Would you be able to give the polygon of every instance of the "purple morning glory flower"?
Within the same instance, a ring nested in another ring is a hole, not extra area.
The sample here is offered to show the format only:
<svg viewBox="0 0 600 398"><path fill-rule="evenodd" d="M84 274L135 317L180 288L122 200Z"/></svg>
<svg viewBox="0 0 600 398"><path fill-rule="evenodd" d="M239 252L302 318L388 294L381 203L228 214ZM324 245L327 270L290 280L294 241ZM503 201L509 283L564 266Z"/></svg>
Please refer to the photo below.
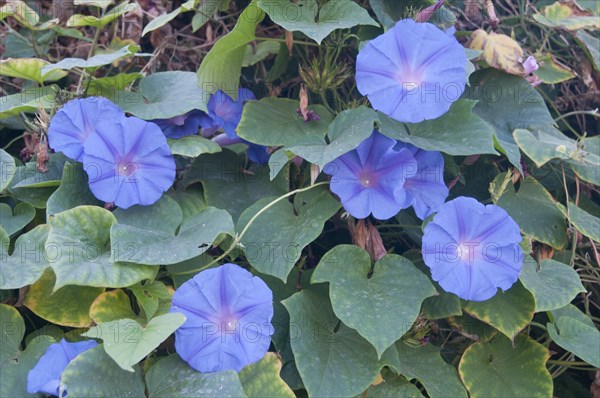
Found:
<svg viewBox="0 0 600 398"><path fill-rule="evenodd" d="M99 199L126 208L136 204L149 205L159 200L163 192L169 189L175 180L175 162L172 156L164 134L156 124L144 121L135 117L124 117L119 120L109 120L96 124L96 134L89 137L84 146L84 167L89 177L89 184L91 192Z"/></svg>
<svg viewBox="0 0 600 398"><path fill-rule="evenodd" d="M484 301L494 296L499 288L505 291L517 281L522 267L523 255L519 243L522 239L518 225L503 209L495 205L484 205L472 198L459 197L442 205L435 217L425 228L422 243L422 253L425 264L431 269L432 277L444 290L455 294L464 300Z"/></svg>
<svg viewBox="0 0 600 398"><path fill-rule="evenodd" d="M522 63L524 70L524 74L528 75L539 69L539 65L536 60L534 56L530 56Z"/></svg>
<svg viewBox="0 0 600 398"><path fill-rule="evenodd" d="M254 94L249 90L241 87L238 91L238 98L236 102L228 95L224 92L220 90L210 96L207 106L209 115L217 126L223 129L229 138L234 138L237 136L236 129L241 119L242 112L245 102L255 99Z"/></svg>
<svg viewBox="0 0 600 398"><path fill-rule="evenodd" d="M411 151L417 163L417 173L413 176L407 178L403 188L412 199L411 203L417 216L421 219L425 219L438 210L448 197L449 191L443 179L444 169L444 160L442 154L436 151L425 151L407 143L398 142L394 148L397 151L405 148Z"/></svg>
<svg viewBox="0 0 600 398"><path fill-rule="evenodd" d="M452 103L458 99L465 89L466 79L465 65L467 61L464 49L455 38L429 23L418 23L410 19L399 20L394 27L365 45L359 52L356 65L356 76L357 88L363 95L367 95L374 109L378 110L399 121L415 123L439 117L448 111Z"/></svg>
<svg viewBox="0 0 600 398"><path fill-rule="evenodd" d="M353 217L361 219L367 217L372 213L375 218L383 220L391 218L401 210L410 206L414 198L404 188L405 181L417 173L417 162L409 148L394 149L396 141L374 131L372 135L361 143L356 149L341 156L324 167L324 172L332 176L330 186L331 190L340 197L343 206Z"/></svg>
<svg viewBox="0 0 600 398"><path fill-rule="evenodd" d="M175 347L178 354L193 368L201 372L213 372L225 370L239 371L244 367L263 358L269 347L273 330L271 323L273 313L272 292L262 280L235 264L228 263L219 267L205 270L199 273L179 287L173 295L171 312L182 312L188 320L175 332Z"/></svg>
<svg viewBox="0 0 600 398"><path fill-rule="evenodd" d="M176 139L186 136L197 134L199 129L209 129L213 128L214 124L211 118L205 113L199 110L193 110L183 115L178 116L168 119L158 119L151 121L158 125L162 130L167 138Z"/></svg>
<svg viewBox="0 0 600 398"><path fill-rule="evenodd" d="M42 393L58 396L60 381L62 373L70 362L81 353L99 345L95 340L82 341L73 343L67 342L64 338L58 343L51 344L35 366L29 371L27 379L27 392L31 394Z"/></svg>
<svg viewBox="0 0 600 398"><path fill-rule="evenodd" d="M63 152L67 157L81 162L83 159L83 144L92 132L95 131L95 126L98 121L113 119L117 120L124 117L124 112L116 105L107 99L102 97L89 97L83 98L75 99L67 103L55 114L50 123L48 130L48 138L50 147L56 151Z"/></svg>

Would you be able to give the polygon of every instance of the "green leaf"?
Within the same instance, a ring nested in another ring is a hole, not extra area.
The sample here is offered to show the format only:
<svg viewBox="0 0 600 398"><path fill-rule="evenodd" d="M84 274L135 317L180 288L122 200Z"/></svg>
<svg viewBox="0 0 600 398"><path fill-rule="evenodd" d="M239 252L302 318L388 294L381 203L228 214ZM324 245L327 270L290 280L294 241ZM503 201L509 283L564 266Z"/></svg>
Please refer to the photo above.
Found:
<svg viewBox="0 0 600 398"><path fill-rule="evenodd" d="M207 207L203 192L199 189L181 190L182 189L167 193L167 194L178 202L182 210L184 219L187 219L198 214Z"/></svg>
<svg viewBox="0 0 600 398"><path fill-rule="evenodd" d="M63 178L59 187L48 199L46 209L46 215L48 220L53 216L59 213L81 205L102 205L103 203L96 198L89 189L87 173L83 169L83 165L78 162L65 162L63 172Z"/></svg>
<svg viewBox="0 0 600 398"><path fill-rule="evenodd" d="M182 7L177 7L173 11L158 16L151 20L144 28L142 32L142 37L148 33L155 30L160 28L167 24L174 19L183 12Z"/></svg>
<svg viewBox="0 0 600 398"><path fill-rule="evenodd" d="M111 225L117 222L115 216L107 210L96 206L80 206L55 215L50 221L51 227L45 247L46 254L56 275L56 289L66 285L94 286L105 287L124 287L154 276L154 267L145 265L137 265L125 263L112 263L111 258L123 259L135 256L135 251L142 249L131 241L114 241L111 246L110 237Z"/></svg>
<svg viewBox="0 0 600 398"><path fill-rule="evenodd" d="M577 273L574 269L567 265L551 259L544 260L539 267L539 269L534 259L526 255L521 273L520 279L524 287L533 294L535 301L535 312L539 312L552 310L564 307L572 301L578 293L586 292Z"/></svg>
<svg viewBox="0 0 600 398"><path fill-rule="evenodd" d="M578 7L575 5L562 4L556 1L555 3L544 8L541 13L534 14L533 17L536 21L546 26L556 28L560 28L573 31L586 28L599 29L600 27L600 19L596 16L575 15L573 8Z"/></svg>
<svg viewBox="0 0 600 398"><path fill-rule="evenodd" d="M3 304L0 304L0 340L2 344L0 347L0 364L13 360L20 352L21 342L23 339L25 332L25 324L18 310L11 306Z"/></svg>
<svg viewBox="0 0 600 398"><path fill-rule="evenodd" d="M185 114L194 109L198 109L206 111L205 100L203 92L197 85L197 77L193 72L175 71L162 72L156 73L139 80L139 94L142 98L141 102L127 96L121 96L115 101L124 111L140 118L148 120L157 119L166 119Z"/></svg>
<svg viewBox="0 0 600 398"><path fill-rule="evenodd" d="M521 231L526 235L532 236L537 240L547 244L557 249L561 249L567 245L567 224L563 215L556 206L553 198L543 186L531 176L527 176L521 183L519 191L515 193L514 186L510 185L507 189L497 201L496 204L505 209L508 213L517 223L520 227Z"/></svg>
<svg viewBox="0 0 600 398"><path fill-rule="evenodd" d="M112 261L125 261L138 264L159 265L173 264L199 256L209 249L219 234L233 235L233 223L229 214L225 211L211 207L207 207L198 214L183 221L179 227L178 233L147 229L136 226L120 224L114 224L111 228L110 233L113 244L125 248L129 247L134 250L128 250L122 255L113 252L111 257ZM165 217L153 220L157 222L164 221ZM146 278L142 278L127 284L129 285Z"/></svg>
<svg viewBox="0 0 600 398"><path fill-rule="evenodd" d="M381 366L377 358L376 350L354 330L339 322L326 296L309 290L303 290L282 302L290 314L290 322L295 325L301 332L291 342L296 364L309 396L320 396L324 397L337 396L353 396L361 393L368 388L378 375Z"/></svg>
<svg viewBox="0 0 600 398"><path fill-rule="evenodd" d="M547 323L547 330L549 335L556 344L569 351L590 364L595 367L600 367L600 331L592 324L591 326L575 318L567 316L556 317L553 323Z"/></svg>
<svg viewBox="0 0 600 398"><path fill-rule="evenodd" d="M471 74L471 83L464 95L468 98L478 100L477 104L472 111L493 127L499 150L506 154L510 162L521 172L519 147L515 142L512 135L515 129L543 130L553 128L554 122L541 95L523 78L510 75L494 69L488 68Z"/></svg>
<svg viewBox="0 0 600 398"><path fill-rule="evenodd" d="M293 204L286 200L282 200L273 205L258 217L248 228L241 241L248 260L253 267L263 273L277 277L285 282L288 274L300 257L303 249L320 235L326 221L334 215L340 208L340 203L331 196L327 187L318 187L296 195ZM263 199L243 212L237 224L237 231L243 231L251 218L265 207L271 200Z"/></svg>
<svg viewBox="0 0 600 398"><path fill-rule="evenodd" d="M392 376L384 378L384 381L379 384L370 386L365 395L369 397L386 398L422 398L423 396L419 389L416 385L409 382L405 377L398 375L392 375Z"/></svg>
<svg viewBox="0 0 600 398"><path fill-rule="evenodd" d="M0 256L0 289L17 289L34 283L40 278L46 268L50 266L48 260L45 256L44 247L50 228L47 224L43 224L20 236L15 243L13 251L11 256L5 256L8 254L2 249ZM8 243L8 234L5 241Z"/></svg>
<svg viewBox="0 0 600 398"><path fill-rule="evenodd" d="M252 44L248 44L245 50L244 59L242 63L242 67L246 67L254 65L257 63L262 61L271 55L279 53L280 45L281 43L273 41L263 41L254 46Z"/></svg>
<svg viewBox="0 0 600 398"><path fill-rule="evenodd" d="M570 69L564 66L557 64L551 54L546 54L537 58L539 65L538 70L532 72L546 84L557 84L570 79L576 76Z"/></svg>
<svg viewBox="0 0 600 398"><path fill-rule="evenodd" d="M361 106L357 108L340 112L329 127L328 131L329 145L324 140L319 144L288 147L287 149L310 162L319 165L321 169L327 164L342 155L356 148L358 145L372 134L374 126L374 122L378 120L377 113L371 109Z"/></svg>
<svg viewBox="0 0 600 398"><path fill-rule="evenodd" d="M136 54L140 49L140 47L136 45L127 45L112 53L95 55L87 59L88 60L77 58L64 58L56 64L50 64L42 67L41 71L44 75L56 70L70 70L75 68L86 69L91 69L106 65L109 65L122 58Z"/></svg>
<svg viewBox="0 0 600 398"><path fill-rule="evenodd" d="M280 360L275 353L269 352L258 362L254 363L243 368L239 373L239 377L245 393L250 398L259 398L280 397L295 398L295 394L285 382L281 378L279 374L282 366Z"/></svg>
<svg viewBox="0 0 600 398"><path fill-rule="evenodd" d="M167 140L173 155L179 155L194 158L202 154L206 153L210 154L220 152L221 148L217 143L198 135L193 135L191 136L187 136L177 139L169 139Z"/></svg>
<svg viewBox="0 0 600 398"><path fill-rule="evenodd" d="M561 203L556 203L557 206L563 214L576 229L584 235L596 242L600 242L600 219L580 208L568 201L566 209Z"/></svg>
<svg viewBox="0 0 600 398"><path fill-rule="evenodd" d="M41 357L46 351L50 344L54 342L49 336L40 336L31 341L23 352L19 351L14 360L0 361L0 373L2 376L2 381L0 384L0 396L5 397L39 397L39 394L31 394L27 393L27 380L29 371L35 366Z"/></svg>
<svg viewBox="0 0 600 398"><path fill-rule="evenodd" d="M40 278L31 286L25 297L24 305L40 317L58 325L73 327L88 327L92 325L92 320L89 316L89 310L93 302L105 289L103 288L75 286L66 286L59 289L55 289L55 276L51 269L46 269Z"/></svg>
<svg viewBox="0 0 600 398"><path fill-rule="evenodd" d="M31 222L35 216L36 211L34 207L27 203L19 203L12 209L7 203L0 203L0 217L2 220L2 227L10 236L21 230Z"/></svg>
<svg viewBox="0 0 600 398"><path fill-rule="evenodd" d="M520 148L539 168L549 161L556 158L565 159L569 159L571 156L576 157L578 151L577 142L567 137L555 128L543 129L545 130L537 129L531 131L526 129L515 129L513 133L513 137Z"/></svg>
<svg viewBox="0 0 600 398"><path fill-rule="evenodd" d="M0 7L0 20L4 20L6 18L10 16L14 18L21 24L28 28L32 28L39 23L39 14L23 1L17 1L11 1L10 3L6 3Z"/></svg>
<svg viewBox="0 0 600 398"><path fill-rule="evenodd" d="M181 208L175 200L168 196L164 195L154 204L148 206L140 205L134 205L127 209L118 208L114 210L112 214L116 217L117 222L123 226L135 227L143 230L146 232L163 232L170 235L174 235L177 229L183 220L183 214Z"/></svg>
<svg viewBox="0 0 600 398"><path fill-rule="evenodd" d="M553 385L552 378L545 365L550 355L545 347L524 335L519 335L513 345L510 340L499 334L491 342L478 342L473 344L464 352L459 365L459 373L472 398L484 398L527 397L536 398L540 397L549 398L553 397Z"/></svg>
<svg viewBox="0 0 600 398"><path fill-rule="evenodd" d="M219 9L220 1L207 1L203 0L197 9L195 14L192 19L192 31L195 32L203 26L212 19L215 14Z"/></svg>
<svg viewBox="0 0 600 398"><path fill-rule="evenodd" d="M257 144L270 146L319 145L323 144L323 137L327 134L328 128L332 121L331 114L322 105L312 105L307 108L313 111L322 119L306 122L297 112L299 105L298 101L288 99L267 97L257 101L252 101L246 104L243 111L241 120L237 128L237 132L240 137Z"/></svg>
<svg viewBox="0 0 600 398"><path fill-rule="evenodd" d="M114 362L105 352L102 346L97 346L80 354L69 363L61 375L61 385L67 390L69 398L88 397L124 397L141 398L145 397L141 370L138 366L134 367L135 372L128 372L116 366Z"/></svg>
<svg viewBox="0 0 600 398"><path fill-rule="evenodd" d="M440 294L426 298L422 304L422 310L425 318L433 320L446 318L452 316L458 316L462 315L462 309L460 299L459 297L451 293L443 292L443 290Z"/></svg>
<svg viewBox="0 0 600 398"><path fill-rule="evenodd" d="M60 186L64 164L68 159L61 153L55 153L50 156L50 160L46 164L47 172L42 172L37 169L37 164L36 160L28 162L25 166L19 166L9 189L9 191L18 197L22 189L54 188Z"/></svg>
<svg viewBox="0 0 600 398"><path fill-rule="evenodd" d="M600 185L600 136L592 136L581 140L578 146L579 150L573 158L567 162L573 170L581 179L596 185Z"/></svg>
<svg viewBox="0 0 600 398"><path fill-rule="evenodd" d="M134 3L131 3L127 0L103 14L103 16L99 18L93 16L77 14L71 16L67 22L67 26L72 27L92 26L100 29L109 24L124 14L137 11L138 5Z"/></svg>
<svg viewBox="0 0 600 398"><path fill-rule="evenodd" d="M245 51L246 45L255 39L255 32L257 25L264 19L264 12L257 7L256 0L253 0L240 15L234 28L229 33L218 40L204 58L197 72L197 84L200 89L207 94L201 103L205 105L208 101L208 94L213 93L220 89L228 93L233 99L237 99L238 88Z"/></svg>
<svg viewBox="0 0 600 398"><path fill-rule="evenodd" d="M463 310L478 319L496 328L502 333L512 340L517 336L520 330L527 326L532 319L535 311L535 305L534 296L517 281L510 289L505 292L500 291L490 299L480 302L466 301L463 307Z"/></svg>
<svg viewBox="0 0 600 398"><path fill-rule="evenodd" d="M455 367L451 366L442 359L439 348L432 345L428 345L420 347L413 347L401 342L397 342L394 347L394 354L397 353L399 362L397 372L410 379L416 379L426 388L428 395L432 398L444 398L446 397L467 398L466 392L459 378Z"/></svg>
<svg viewBox="0 0 600 398"><path fill-rule="evenodd" d="M149 398L166 398L190 396L203 397L238 397L242 398L246 396L236 372L231 370L211 373L201 373L193 369L176 354L174 354L160 360L149 369L146 374L146 381Z"/></svg>
<svg viewBox="0 0 600 398"><path fill-rule="evenodd" d="M146 327L141 326L138 322L132 319L122 319L100 324L91 328L88 332L81 335L83 336L103 340L103 346L107 354L123 369L130 372L134 371L133 366L143 359L155 349L186 321L185 315L175 312L162 315L154 318L150 320Z"/></svg>
<svg viewBox="0 0 600 398"><path fill-rule="evenodd" d="M391 138L412 144L425 150L436 151L441 151L451 155L497 154L494 148L493 128L473 112L474 101L462 99L455 102L447 113L437 119L424 121L418 124L402 123L388 117L379 112L380 132Z"/></svg>
<svg viewBox="0 0 600 398"><path fill-rule="evenodd" d="M298 2L291 2L287 0L258 0L258 6L268 14L273 21L289 31L299 31L319 43L333 31L339 29L351 28L357 25L364 25L379 26L379 24L370 17L366 9L349 0L331 0L320 7L317 0L302 0Z"/></svg>
<svg viewBox="0 0 600 398"><path fill-rule="evenodd" d="M93 302L89 310L90 317L96 325L126 318L133 319L137 321L142 321L141 317L136 316L131 307L130 297L121 289L117 289L99 294Z"/></svg>
<svg viewBox="0 0 600 398"><path fill-rule="evenodd" d="M60 79L67 75L67 73L63 71L43 71L43 67L50 63L47 61L35 58L10 58L0 61L0 75L35 81L41 84L48 81L55 81Z"/></svg>
<svg viewBox="0 0 600 398"><path fill-rule="evenodd" d="M166 286L161 281L149 281L143 284L141 283L128 287L134 294L139 304L143 309L148 321L155 316L158 309L160 300L166 300L171 301L171 294Z"/></svg>
<svg viewBox="0 0 600 398"><path fill-rule="evenodd" d="M436 293L427 276L420 271L406 258L396 255L386 255L375 263L371 277L371 259L366 251L354 245L338 245L323 256L311 279L312 283L330 282L330 297L334 312L345 324L357 331L376 348L379 358L396 341L402 337L409 330L419 314L421 304L425 298Z"/></svg>
<svg viewBox="0 0 600 398"><path fill-rule="evenodd" d="M583 30L579 30L576 35L577 39L584 45L590 57L593 62L594 68L598 71L600 71L600 39L593 36Z"/></svg>
<svg viewBox="0 0 600 398"><path fill-rule="evenodd" d="M87 94L107 97L111 97L117 90L124 90L131 84L144 76L139 73L135 72L133 73L119 73L117 75L99 78L95 78L90 82L87 90Z"/></svg>
<svg viewBox="0 0 600 398"><path fill-rule="evenodd" d="M237 220L242 212L261 198L272 196L279 196L288 192L288 179L286 173L282 173L271 181L269 168L252 164L246 170L235 153L225 148L219 153L202 155L194 160L182 183L185 188L200 181L204 189L204 195L208 205L227 210L233 220Z"/></svg>
<svg viewBox="0 0 600 398"><path fill-rule="evenodd" d="M4 191L10 184L16 172L16 165L15 160L12 156L2 149L0 149L0 192ZM6 105L3 100L3 99L7 97L0 99L1 102Z"/></svg>
<svg viewBox="0 0 600 398"><path fill-rule="evenodd" d="M41 87L31 87L24 90L23 92L2 97L0 97L0 102L2 106L0 110L0 120L9 117L19 116L21 112L26 113L36 113L40 107L48 110L54 106L54 100L56 96L55 92L56 86L52 85ZM2 192L3 184L7 184L5 177L10 173L14 174L14 168L9 168L0 170L0 190ZM2 165L7 160L2 159Z"/></svg>

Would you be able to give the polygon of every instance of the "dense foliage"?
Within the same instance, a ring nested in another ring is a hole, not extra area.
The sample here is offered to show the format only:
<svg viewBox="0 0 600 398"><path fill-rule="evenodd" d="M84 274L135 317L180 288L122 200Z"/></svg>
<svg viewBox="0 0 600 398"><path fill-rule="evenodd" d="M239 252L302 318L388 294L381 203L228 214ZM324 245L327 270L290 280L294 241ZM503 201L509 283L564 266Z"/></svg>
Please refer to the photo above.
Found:
<svg viewBox="0 0 600 398"><path fill-rule="evenodd" d="M221 396L400 397L600 397L600 217L599 52L600 8L597 1L461 0L190 0L185 2L89 0L29 2L10 0L0 6L2 96L0 118L0 396L139 397Z"/></svg>

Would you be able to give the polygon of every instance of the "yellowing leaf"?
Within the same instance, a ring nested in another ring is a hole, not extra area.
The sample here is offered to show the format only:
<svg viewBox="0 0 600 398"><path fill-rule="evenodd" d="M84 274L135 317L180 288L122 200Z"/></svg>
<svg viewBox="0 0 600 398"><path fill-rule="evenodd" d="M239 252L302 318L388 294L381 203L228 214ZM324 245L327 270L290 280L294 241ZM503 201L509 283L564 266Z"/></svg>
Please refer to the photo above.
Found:
<svg viewBox="0 0 600 398"><path fill-rule="evenodd" d="M483 51L482 57L489 65L493 67L514 75L524 75L524 70L522 63L524 55L522 49L518 43L507 35L494 33L486 33L483 29L478 29L472 33L470 47L471 49Z"/></svg>
<svg viewBox="0 0 600 398"><path fill-rule="evenodd" d="M42 75L42 68L50 63L47 61L35 58L8 58L8 59L0 61L0 75L35 81L41 84L46 81L56 81L67 75L66 72L59 70L51 70Z"/></svg>
<svg viewBox="0 0 600 398"><path fill-rule="evenodd" d="M540 23L547 26L555 28L560 28L568 30L577 30L587 28L597 29L600 28L600 18L593 16L591 12L580 10L576 5L571 6L557 2L547 7L540 13L534 14L533 18Z"/></svg>
<svg viewBox="0 0 600 398"><path fill-rule="evenodd" d="M538 70L533 73L545 83L550 84L556 84L570 79L575 76L570 69L566 67L555 62L553 58L550 54L547 54L542 56L537 59L540 66Z"/></svg>

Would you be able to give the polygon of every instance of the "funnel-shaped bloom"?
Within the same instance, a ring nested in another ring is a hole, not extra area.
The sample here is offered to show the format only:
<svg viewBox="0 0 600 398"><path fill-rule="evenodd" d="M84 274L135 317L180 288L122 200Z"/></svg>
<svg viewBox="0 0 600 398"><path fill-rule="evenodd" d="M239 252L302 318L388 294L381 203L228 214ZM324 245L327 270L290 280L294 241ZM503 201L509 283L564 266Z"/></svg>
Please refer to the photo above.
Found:
<svg viewBox="0 0 600 398"><path fill-rule="evenodd" d="M238 99L234 100L224 92L220 90L210 96L207 106L209 115L217 126L223 129L229 138L234 138L237 136L236 129L241 119L243 107L247 101L255 99L254 95L249 89L240 88L238 92Z"/></svg>
<svg viewBox="0 0 600 398"><path fill-rule="evenodd" d="M435 119L448 111L452 103L458 99L465 89L466 79L465 67L467 62L464 49L455 38L429 23L418 23L410 19L401 20L390 30L367 43L358 54L356 66L356 80L358 89L363 95L367 95L374 109L378 110L398 121L416 123L428 119Z"/></svg>
<svg viewBox="0 0 600 398"><path fill-rule="evenodd" d="M243 367L262 359L268 350L273 332L271 321L273 314L272 292L262 280L235 264L228 263L219 267L206 270L199 273L179 287L173 295L171 312L182 312L187 320L175 333L175 347L178 354L193 368L201 372L214 372L224 370L240 371Z"/></svg>
<svg viewBox="0 0 600 398"><path fill-rule="evenodd" d="M96 124L96 134L90 136L84 146L84 167L89 177L90 190L99 199L106 202L111 202L120 207L125 208L138 204L149 205L159 200L163 193L171 187L175 178L175 162L172 156L164 134L156 124L144 121L135 117L124 117L119 120L109 120Z"/></svg>
<svg viewBox="0 0 600 398"><path fill-rule="evenodd" d="M331 190L340 197L343 206L353 217L361 219L367 217L372 213L375 218L383 220L391 218L401 210L410 206L414 198L404 188L406 180L417 173L417 163L411 151L405 147L394 151L396 141L374 131L372 135L361 143L356 149L341 156L324 167L324 172L332 176L330 186Z"/></svg>
<svg viewBox="0 0 600 398"><path fill-rule="evenodd" d="M267 152L267 148L264 146L252 143L242 139L237 136L233 138L228 137L226 134L220 134L212 138L212 141L218 143L222 147L235 144L242 143L248 145L248 149L247 154L249 160L258 164L267 164L271 155Z"/></svg>
<svg viewBox="0 0 600 398"><path fill-rule="evenodd" d="M97 342L93 340L83 341L71 343L63 339L58 343L51 344L35 366L29 371L27 379L27 392L31 394L42 393L58 396L60 381L62 373L70 362L81 353L97 346Z"/></svg>
<svg viewBox="0 0 600 398"><path fill-rule="evenodd" d="M213 121L207 114L199 110L193 110L183 115L178 116L168 119L158 119L151 121L158 125L162 130L167 138L176 139L189 135L197 134L200 128L210 130L213 126Z"/></svg>
<svg viewBox="0 0 600 398"><path fill-rule="evenodd" d="M444 169L444 160L442 154L436 151L426 151L418 148L410 144L399 142L394 148L397 151L405 148L410 150L417 163L417 172L414 176L407 178L404 188L412 199L411 203L417 216L423 220L438 210L448 197L449 191L443 179Z"/></svg>
<svg viewBox="0 0 600 398"><path fill-rule="evenodd" d="M522 239L519 227L506 211L495 205L485 206L472 198L459 197L442 205L435 217L425 228L422 243L422 251L425 264L431 269L432 277L445 290L466 300L484 301L494 296L499 288L506 291L517 281L522 267L523 255L519 243Z"/></svg>
<svg viewBox="0 0 600 398"><path fill-rule="evenodd" d="M73 100L67 103L55 114L50 123L48 130L48 138L50 147L56 151L62 152L69 158L79 161L83 161L83 144L95 129L96 123L100 121L113 119L117 120L124 117L124 112L116 105L107 99L102 97L87 97Z"/></svg>

